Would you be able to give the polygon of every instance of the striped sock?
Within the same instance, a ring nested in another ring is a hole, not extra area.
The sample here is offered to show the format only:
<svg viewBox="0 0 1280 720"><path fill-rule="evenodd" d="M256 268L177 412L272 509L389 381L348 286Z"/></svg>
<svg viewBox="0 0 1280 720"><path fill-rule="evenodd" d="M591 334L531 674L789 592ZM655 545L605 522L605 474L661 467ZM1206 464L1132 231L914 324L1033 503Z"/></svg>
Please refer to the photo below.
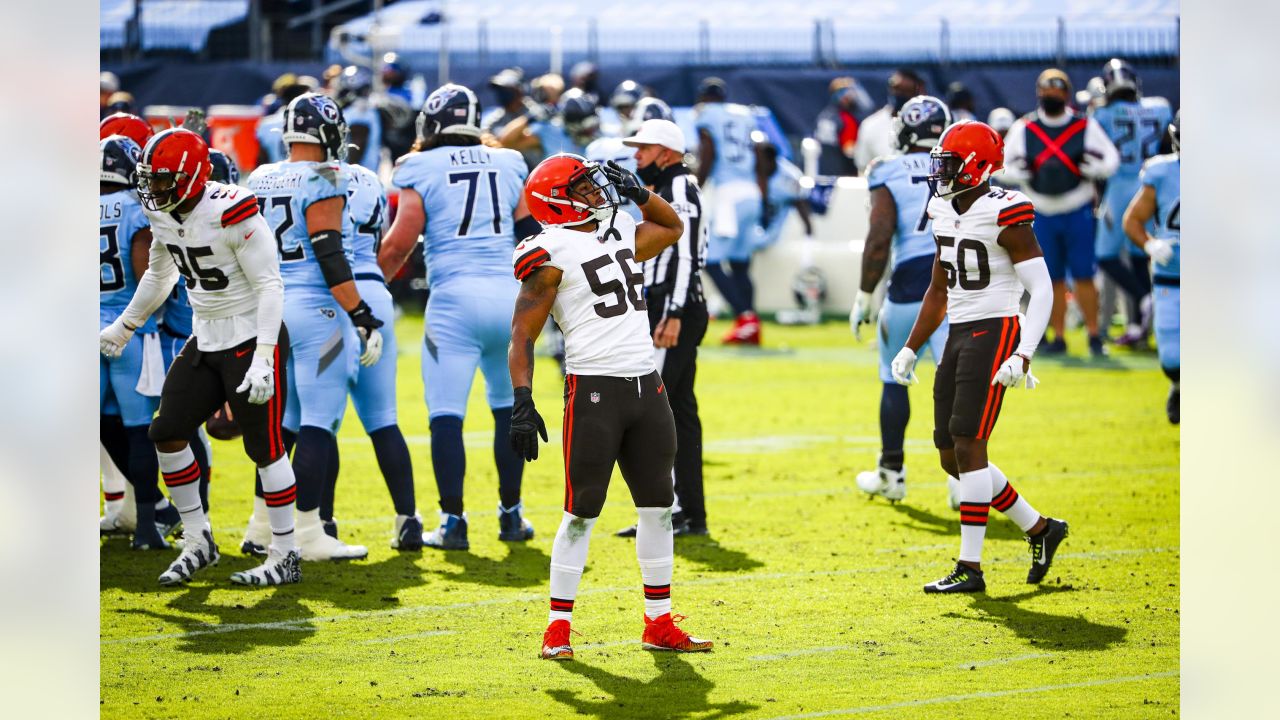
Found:
<svg viewBox="0 0 1280 720"><path fill-rule="evenodd" d="M597 518L581 518L566 512L553 542L550 564L550 603L549 622L557 620L571 620L573 606L586 561L590 536Z"/></svg>
<svg viewBox="0 0 1280 720"><path fill-rule="evenodd" d="M992 496L992 488L989 469L985 467L979 470L959 473L960 493L961 546L959 558L962 561L980 563Z"/></svg>
<svg viewBox="0 0 1280 720"><path fill-rule="evenodd" d="M192 531L197 537L200 530L207 527L208 523L199 494L200 468L190 447L185 447L176 453L157 452L160 467L165 484L186 528Z"/></svg>
<svg viewBox="0 0 1280 720"><path fill-rule="evenodd" d="M272 531L271 547L285 555L296 547L294 532L297 487L292 467L287 455L282 455L279 459L269 465L259 468L268 518Z"/></svg>
<svg viewBox="0 0 1280 720"><path fill-rule="evenodd" d="M648 618L654 619L671 612L670 585L673 573L673 539L671 519L672 508L667 507L639 507L637 511L636 553L642 576L645 598L645 613Z"/></svg>
<svg viewBox="0 0 1280 720"><path fill-rule="evenodd" d="M1038 521L1041 516L1013 487L1001 470L995 464L989 464L992 480L993 493L992 506L1007 516L1025 532L1029 531Z"/></svg>

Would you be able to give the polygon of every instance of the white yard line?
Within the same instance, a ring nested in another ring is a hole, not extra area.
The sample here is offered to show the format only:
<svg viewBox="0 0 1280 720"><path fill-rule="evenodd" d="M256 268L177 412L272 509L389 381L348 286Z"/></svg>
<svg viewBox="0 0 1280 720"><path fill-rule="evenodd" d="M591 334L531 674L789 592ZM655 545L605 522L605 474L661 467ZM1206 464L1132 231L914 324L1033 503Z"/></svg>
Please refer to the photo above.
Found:
<svg viewBox="0 0 1280 720"><path fill-rule="evenodd" d="M372 610L261 623L207 624L188 631L106 639L100 641L101 645L124 644L186 638L204 635L250 630L313 631L312 625L388 617L468 610L479 607L546 601L545 593L524 593L491 599L440 605L407 606L382 610ZM911 565L896 565L828 571L757 573L719 577L698 578L681 581L680 586L693 586L731 584L775 580L789 580L820 577L835 577L929 568L936 567L936 561ZM1093 559L1157 553L1178 552L1178 548L1138 548L1080 553L1061 553L1062 558ZM586 596L635 591L635 585L592 588L580 592L578 596ZM1022 563L1020 559L996 560L993 564Z"/></svg>
<svg viewBox="0 0 1280 720"><path fill-rule="evenodd" d="M770 720L799 720L814 718L873 713L927 705L956 703L968 701L1054 691L1130 683L1179 676L1179 671L1168 671L1154 674L1106 678L1095 680L1008 690L991 691L927 698L880 705L838 709L775 717Z"/></svg>

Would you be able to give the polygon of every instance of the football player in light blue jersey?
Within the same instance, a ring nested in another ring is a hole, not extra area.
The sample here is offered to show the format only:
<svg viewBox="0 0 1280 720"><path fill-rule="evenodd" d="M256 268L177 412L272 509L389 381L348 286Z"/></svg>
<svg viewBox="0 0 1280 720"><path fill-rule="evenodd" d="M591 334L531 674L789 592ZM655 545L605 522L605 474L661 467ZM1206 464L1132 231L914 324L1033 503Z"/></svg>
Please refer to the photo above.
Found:
<svg viewBox="0 0 1280 720"><path fill-rule="evenodd" d="M1152 258L1154 327L1158 354L1162 369L1172 384L1166 407L1169 422L1177 425L1180 420L1180 127L1180 114L1168 127L1174 153L1153 157L1145 163L1140 174L1140 189L1131 202L1123 218L1123 226L1129 238ZM1154 233L1148 230L1154 219Z"/></svg>
<svg viewBox="0 0 1280 720"><path fill-rule="evenodd" d="M756 130L751 133L756 154L756 163L761 166L761 171L769 176L762 226L758 228L754 250L762 250L777 242L791 210L795 209L804 226L805 237L811 240L813 233L810 208L807 200L808 194L802 183L803 171L792 162L779 155L777 146L764 132Z"/></svg>
<svg viewBox="0 0 1280 720"><path fill-rule="evenodd" d="M397 369L397 343L394 331L383 334L383 360L373 365L360 367L350 395L357 414L373 445L379 468L382 472L396 512L392 548L406 551L421 549L423 541L423 524L417 513L411 458L405 439L398 425L396 385ZM359 294L371 307L375 316L392 320L395 315L394 303L376 259L386 223L387 207L385 190L376 173L362 166L343 163L343 168L351 175L347 193L347 206L354 228L354 262L352 268ZM331 520L333 490L330 486L322 503L322 520ZM331 469L329 481L336 481L337 473Z"/></svg>
<svg viewBox="0 0 1280 720"><path fill-rule="evenodd" d="M528 116L513 121L506 126L500 139L502 146L530 154L539 162L549 156L562 153L582 154L586 145L590 144L598 135L600 126L596 98L575 87L565 92L558 101L555 115L534 120Z"/></svg>
<svg viewBox="0 0 1280 720"><path fill-rule="evenodd" d="M335 80L334 98L342 110L344 118L349 128L351 142L359 148L359 155L351 161L376 172L380 169L382 153L382 125L380 113L370 100L372 88L372 75L366 68L348 65Z"/></svg>
<svg viewBox="0 0 1280 720"><path fill-rule="evenodd" d="M606 162L611 161L633 173L637 172L637 165L635 157L635 148L624 144L622 138L616 137L603 137L592 141L585 149L583 156L603 166ZM640 210L630 200L624 200L620 208L640 223L643 219Z"/></svg>
<svg viewBox="0 0 1280 720"><path fill-rule="evenodd" d="M525 541L533 536L533 527L523 518L520 498L523 464L508 442L514 396L507 365L507 353L511 335L511 309L520 286L509 271L516 238L539 233L540 225L529 218L521 197L527 166L519 152L480 144L480 104L470 88L448 83L429 95L418 117L418 139L413 152L398 161L392 183L400 189L398 213L378 255L385 276L395 275L422 234L431 293L426 311L422 368L430 424L433 467L440 496L441 524L424 539L428 546L444 549L469 549L467 520L462 500L466 460L462 432L468 396L478 367L485 377L488 401L495 420L494 454L499 480L500 540Z"/></svg>
<svg viewBox="0 0 1280 720"><path fill-rule="evenodd" d="M769 178L758 174L751 134L757 127L757 118L747 106L725 102L728 91L723 80L709 76L700 85L695 124L699 136L697 179L701 187L706 187L708 179L714 182L714 204L711 209L706 268L720 293L732 308L736 318L735 325L721 340L726 343L759 345L760 341L760 325L754 309L754 289L749 274L750 261L761 218L763 189Z"/></svg>
<svg viewBox="0 0 1280 720"><path fill-rule="evenodd" d="M181 525L178 514L159 489L159 467L154 445L148 437L149 427L158 405L158 392L164 373L155 320L150 319L140 326L119 357L111 358L100 355L100 415L121 418L127 442L127 457L118 458L118 465L133 488L137 517L133 546L138 549L160 549L169 547L163 537ZM147 267L152 239L150 225L133 189L135 170L142 151L133 140L115 134L100 141L100 328L107 328L123 313L136 292L138 280ZM137 388L149 385L155 388L156 396L144 394ZM104 434L102 444L109 449L118 445ZM104 428L116 422L107 418L102 424Z"/></svg>
<svg viewBox="0 0 1280 720"><path fill-rule="evenodd" d="M904 439L910 413L908 387L895 382L891 368L895 352L904 345L914 325L932 275L936 246L926 208L933 193L927 180L930 170L930 151L951 121L948 106L936 97L921 95L906 101L893 121L900 154L875 159L866 169L871 202L870 224L863 252L860 285L850 319L855 338L861 339L861 327L872 322L873 295L887 267L891 268L886 298L878 319L879 374L882 385L880 420L882 444L877 470L859 473L855 482L867 494L882 496L894 503L906 497ZM935 362L941 359L949 328L945 318L927 342Z"/></svg>
<svg viewBox="0 0 1280 720"><path fill-rule="evenodd" d="M1117 148L1121 159L1118 169L1107 181L1101 204L1096 236L1097 265L1129 296L1131 303L1129 331L1117 344L1145 343L1145 333L1139 322L1141 300L1151 291L1146 258L1136 247L1129 247L1130 262L1126 265L1121 257L1127 236L1121 219L1133 196L1139 192L1139 174L1145 161L1159 152L1159 146L1171 120L1172 110L1162 98L1141 98L1139 79L1131 67L1122 60L1113 59L1103 68L1102 79L1107 103L1093 111L1093 116Z"/></svg>
<svg viewBox="0 0 1280 720"><path fill-rule="evenodd" d="M367 555L366 547L346 545L325 532L336 534L336 527L325 529L320 516L320 503L328 481L330 464L336 457L336 431L346 406L348 390L356 375L358 363L367 366L377 363L381 353L381 322L360 296L351 269L354 228L346 207L348 176L339 163L346 151L346 128L341 110L330 97L309 93L294 99L286 109L284 140L290 152L286 161L256 168L248 180L265 219L276 235L285 297L284 319L291 339L284 427L297 435L292 465L298 482L297 539L303 560L360 558ZM263 518L267 516L265 500L258 498L243 547L259 543Z"/></svg>

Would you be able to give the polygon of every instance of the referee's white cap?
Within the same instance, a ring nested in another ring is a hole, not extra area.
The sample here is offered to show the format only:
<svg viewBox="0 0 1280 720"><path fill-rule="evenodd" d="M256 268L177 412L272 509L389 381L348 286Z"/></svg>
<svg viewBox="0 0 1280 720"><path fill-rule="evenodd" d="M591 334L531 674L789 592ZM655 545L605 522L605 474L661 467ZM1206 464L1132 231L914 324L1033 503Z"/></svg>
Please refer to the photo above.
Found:
<svg viewBox="0 0 1280 720"><path fill-rule="evenodd" d="M634 135L623 140L624 145L635 147L643 145L658 145L684 154L686 147L684 135L681 129L672 121L663 119L650 119L644 121Z"/></svg>

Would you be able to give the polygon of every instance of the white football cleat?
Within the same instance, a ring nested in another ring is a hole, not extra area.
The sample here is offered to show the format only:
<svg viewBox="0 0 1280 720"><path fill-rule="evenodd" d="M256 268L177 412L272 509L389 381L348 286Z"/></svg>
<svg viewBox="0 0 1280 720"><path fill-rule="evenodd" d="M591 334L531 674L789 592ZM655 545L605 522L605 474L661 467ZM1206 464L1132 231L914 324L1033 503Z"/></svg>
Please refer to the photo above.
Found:
<svg viewBox="0 0 1280 720"><path fill-rule="evenodd" d="M182 551L178 557L159 578L159 584L166 586L179 585L189 581L199 570L218 564L220 557L218 549L212 538L211 532L206 525L199 537L186 537Z"/></svg>
<svg viewBox="0 0 1280 720"><path fill-rule="evenodd" d="M906 473L905 467L900 471L895 471L882 466L874 471L866 471L859 473L856 477L856 483L859 489L870 495L883 497L891 502L897 502L903 500L906 494L906 487L905 483Z"/></svg>
<svg viewBox="0 0 1280 720"><path fill-rule="evenodd" d="M126 518L124 511L113 511L110 508L107 513L100 517L100 535L131 535L136 528L136 515L133 519Z"/></svg>
<svg viewBox="0 0 1280 720"><path fill-rule="evenodd" d="M318 522L304 524L300 521L295 530L301 560L312 561L361 559L368 556L368 548L360 545L349 545L324 533L323 525ZM304 513L299 513L299 521L303 520Z"/></svg>
<svg viewBox="0 0 1280 720"><path fill-rule="evenodd" d="M960 507L959 486L959 479L948 476L948 499L949 505L952 510L958 511Z"/></svg>
<svg viewBox="0 0 1280 720"><path fill-rule="evenodd" d="M240 546L242 554L265 556L268 552L268 547L272 538L272 534L266 505L264 500L260 498L255 498L255 509L248 522L244 537Z"/></svg>
<svg viewBox="0 0 1280 720"><path fill-rule="evenodd" d="M298 551L292 549L283 554L275 548L271 548L267 554L267 560L260 566L244 571L235 572L229 577L233 583L242 585L259 586L274 586L301 582L300 561Z"/></svg>

